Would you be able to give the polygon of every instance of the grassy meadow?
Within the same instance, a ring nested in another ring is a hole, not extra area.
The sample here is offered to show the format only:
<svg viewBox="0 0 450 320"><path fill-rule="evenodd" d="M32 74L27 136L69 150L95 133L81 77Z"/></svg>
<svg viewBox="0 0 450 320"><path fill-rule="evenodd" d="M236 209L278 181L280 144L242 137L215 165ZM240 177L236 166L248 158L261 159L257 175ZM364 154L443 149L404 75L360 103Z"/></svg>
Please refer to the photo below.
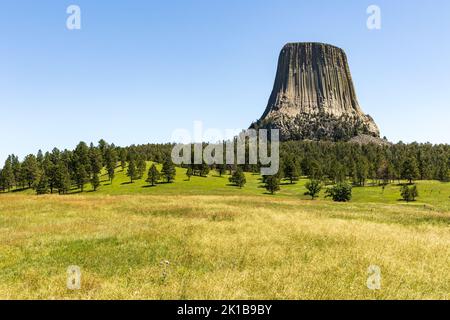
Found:
<svg viewBox="0 0 450 320"><path fill-rule="evenodd" d="M378 186L354 188L352 202L336 204L322 196L313 202L304 194L306 180L281 186L281 191L275 195L266 194L257 175L247 174L247 183L243 189L228 185L228 176L219 177L212 171L208 178L194 177L188 182L183 169L178 169L175 183L149 187L142 179L131 184L120 168L112 185L103 177L102 186L94 193L87 184L85 193L37 196L30 190L0 194L0 298L5 299L450 299L450 184L431 181L418 182L420 197L413 203L400 202L399 185L389 185L384 191ZM80 266L82 274L80 290L68 290L66 286L67 268L70 264ZM369 290L366 284L370 264L381 267L381 290Z"/></svg>

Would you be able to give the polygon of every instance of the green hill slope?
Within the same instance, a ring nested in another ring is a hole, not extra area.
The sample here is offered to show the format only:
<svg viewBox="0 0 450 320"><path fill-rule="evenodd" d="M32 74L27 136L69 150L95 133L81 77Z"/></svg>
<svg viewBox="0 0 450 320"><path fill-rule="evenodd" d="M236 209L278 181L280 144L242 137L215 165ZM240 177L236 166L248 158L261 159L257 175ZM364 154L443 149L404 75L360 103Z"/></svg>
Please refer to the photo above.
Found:
<svg viewBox="0 0 450 320"><path fill-rule="evenodd" d="M309 197L304 195L306 190L305 185L307 179L301 179L292 185L287 181L282 182L280 191L274 195L268 194L262 183L261 175L246 173L247 184L241 189L229 183L229 175L225 174L221 178L216 171L211 171L207 177L192 176L188 181L185 168L176 168L177 173L174 183L159 183L152 188L146 181L147 171L152 163L148 162L146 172L143 178L132 183L126 174L126 169L117 168L114 180L110 183L105 172L101 175L101 185L95 193L90 184L86 184L84 195L190 195L254 195L278 198L291 197L308 201ZM436 181L418 181L419 197L416 202L407 204L400 200L400 186L396 184L387 185L384 190L378 185L362 187L354 187L352 202L363 203L379 203L418 206L424 206L430 210L444 211L450 211L450 183L444 183ZM33 190L29 189L24 191L14 191L14 192L33 195ZM70 194L76 194L80 193L79 189L72 189ZM319 201L332 201L324 198L323 190ZM158 169L161 170L161 165L157 164Z"/></svg>

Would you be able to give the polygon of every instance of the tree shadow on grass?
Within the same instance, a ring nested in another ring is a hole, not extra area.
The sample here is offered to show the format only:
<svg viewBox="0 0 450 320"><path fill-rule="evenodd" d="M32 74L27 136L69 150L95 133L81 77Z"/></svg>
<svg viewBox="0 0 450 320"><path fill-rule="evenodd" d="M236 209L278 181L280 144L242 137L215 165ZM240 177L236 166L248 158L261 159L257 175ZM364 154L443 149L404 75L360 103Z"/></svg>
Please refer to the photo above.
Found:
<svg viewBox="0 0 450 320"><path fill-rule="evenodd" d="M367 184L363 186L359 185L352 186L355 188L380 188L383 186L381 185L377 185Z"/></svg>
<svg viewBox="0 0 450 320"><path fill-rule="evenodd" d="M406 204L411 203L415 203L419 201L415 199L415 200L406 201L406 200L400 198L400 199L395 200L398 202L402 202Z"/></svg>
<svg viewBox="0 0 450 320"><path fill-rule="evenodd" d="M128 185L134 183L134 182L129 181L127 182L122 182L121 185Z"/></svg>
<svg viewBox="0 0 450 320"><path fill-rule="evenodd" d="M410 186L416 184L414 181L410 183L408 182L392 183L391 185L399 187L406 185L406 186Z"/></svg>

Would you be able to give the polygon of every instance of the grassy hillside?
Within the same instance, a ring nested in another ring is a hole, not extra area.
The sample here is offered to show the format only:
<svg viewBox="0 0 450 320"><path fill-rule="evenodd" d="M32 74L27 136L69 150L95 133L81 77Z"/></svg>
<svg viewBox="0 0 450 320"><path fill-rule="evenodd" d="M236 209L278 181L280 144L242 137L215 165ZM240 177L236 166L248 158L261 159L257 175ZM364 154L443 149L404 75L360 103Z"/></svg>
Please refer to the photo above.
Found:
<svg viewBox="0 0 450 320"><path fill-rule="evenodd" d="M247 184L241 189L230 184L228 180L229 175L218 176L217 172L211 171L208 177L193 176L188 182L185 169L177 168L177 175L174 183L161 183L154 187L150 187L146 180L147 172L143 179L130 183L130 179L126 176L126 172L119 168L111 185L105 173L101 176L101 186L97 191L93 192L91 185L86 183L84 195L88 196L109 195L217 195L251 195L267 197L274 199L290 197L297 199L308 200L309 196L304 196L306 179L302 179L294 184L283 182L280 192L274 195L269 195L263 186L259 175L246 173ZM450 211L450 183L444 183L436 181L417 181L420 195L416 202L408 204L410 206L424 206L430 210L445 211ZM363 203L380 203L406 205L401 201L400 192L400 186L396 184L386 186L384 192L381 186L353 187L353 197L352 202ZM15 191L14 193L35 195L33 189L23 191ZM71 194L79 194L79 189L72 189ZM150 161L147 165L147 171L150 166ZM324 191L320 197L324 199ZM157 165L160 171L161 166Z"/></svg>
<svg viewBox="0 0 450 320"><path fill-rule="evenodd" d="M193 299L200 298L223 299L267 298L286 299L389 299L450 298L450 185L436 182L419 182L419 202L407 204L399 201L399 186L388 186L383 194L381 187L354 188L354 199L349 203L335 203L322 198L313 202L302 195L305 190L303 180L294 185L283 185L280 194L269 196L260 186L258 176L247 175L247 185L242 189L228 185L228 177L193 177L191 181L185 181L184 170L179 170L176 183L147 187L143 181L127 184L128 180L119 169L113 184L104 181L99 191L62 196L54 195L36 196L30 191L0 194L0 298L48 298ZM82 272L82 290L71 291L66 288L66 270L69 265L78 265ZM367 267L378 264L382 273L382 288L377 292L366 287ZM163 260L170 263L164 272Z"/></svg>

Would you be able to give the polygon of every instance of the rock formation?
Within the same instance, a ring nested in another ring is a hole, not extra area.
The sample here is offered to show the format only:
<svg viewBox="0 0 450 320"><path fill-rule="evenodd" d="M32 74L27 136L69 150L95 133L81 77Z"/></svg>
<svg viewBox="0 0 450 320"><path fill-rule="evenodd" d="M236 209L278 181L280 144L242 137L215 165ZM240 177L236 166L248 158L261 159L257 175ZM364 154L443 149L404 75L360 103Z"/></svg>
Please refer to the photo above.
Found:
<svg viewBox="0 0 450 320"><path fill-rule="evenodd" d="M347 60L344 51L334 46L318 43L289 43L283 47L279 57L276 77L272 93L265 111L260 120L253 124L252 128L279 128L281 140L299 140L303 139L340 141L347 140L359 135L368 135L379 138L379 129L371 117L363 113L358 103Z"/></svg>

